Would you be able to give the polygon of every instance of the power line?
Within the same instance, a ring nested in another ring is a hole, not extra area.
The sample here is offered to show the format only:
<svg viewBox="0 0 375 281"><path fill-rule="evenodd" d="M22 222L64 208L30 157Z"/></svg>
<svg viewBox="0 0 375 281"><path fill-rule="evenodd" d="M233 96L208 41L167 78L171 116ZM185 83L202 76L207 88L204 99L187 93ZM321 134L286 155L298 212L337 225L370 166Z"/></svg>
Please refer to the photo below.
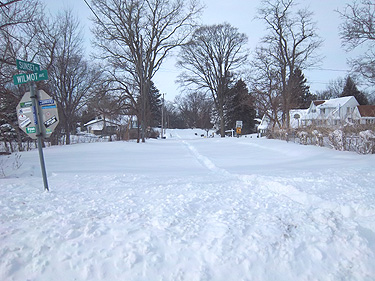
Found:
<svg viewBox="0 0 375 281"><path fill-rule="evenodd" d="M311 68L311 70L320 70L327 71L342 72L350 72L350 70L339 69L325 68Z"/></svg>
<svg viewBox="0 0 375 281"><path fill-rule="evenodd" d="M101 24L108 34L112 34L110 32L106 26L99 17L89 4L86 0L83 0L94 15L97 19L100 24ZM120 47L121 47L120 43L116 40L115 39L116 44L117 42Z"/></svg>
<svg viewBox="0 0 375 281"><path fill-rule="evenodd" d="M95 16L98 20L98 21L102 23L99 17L98 16L92 8L88 3L86 0L83 0L91 11Z"/></svg>

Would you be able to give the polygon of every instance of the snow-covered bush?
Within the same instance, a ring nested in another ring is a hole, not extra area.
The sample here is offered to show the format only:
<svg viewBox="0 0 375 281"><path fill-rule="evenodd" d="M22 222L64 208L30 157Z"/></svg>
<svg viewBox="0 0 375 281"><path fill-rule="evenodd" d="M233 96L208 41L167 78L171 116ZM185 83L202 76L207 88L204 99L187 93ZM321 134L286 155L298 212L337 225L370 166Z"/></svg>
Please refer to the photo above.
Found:
<svg viewBox="0 0 375 281"><path fill-rule="evenodd" d="M363 154L374 154L375 152L375 133L371 130L367 130L365 131L361 131L359 134L359 141L356 148L357 152Z"/></svg>
<svg viewBox="0 0 375 281"><path fill-rule="evenodd" d="M289 141L293 141L305 145L330 146L330 147L340 151L355 151L361 154L375 154L375 132L372 127L354 126L344 126L339 129L333 129L330 127L317 127L311 126L309 127L300 128L294 131L290 131L282 130L277 130L271 131L267 137Z"/></svg>
<svg viewBox="0 0 375 281"><path fill-rule="evenodd" d="M308 133L304 131L301 131L297 133L297 136L300 140L300 144L307 145L308 143L307 144L308 137Z"/></svg>
<svg viewBox="0 0 375 281"><path fill-rule="evenodd" d="M332 147L337 150L344 151L345 149L345 135L343 131L339 129L337 129L329 134L329 140Z"/></svg>
<svg viewBox="0 0 375 281"><path fill-rule="evenodd" d="M317 130L313 130L312 132L312 136L313 134L315 144L319 146L323 146L323 134Z"/></svg>

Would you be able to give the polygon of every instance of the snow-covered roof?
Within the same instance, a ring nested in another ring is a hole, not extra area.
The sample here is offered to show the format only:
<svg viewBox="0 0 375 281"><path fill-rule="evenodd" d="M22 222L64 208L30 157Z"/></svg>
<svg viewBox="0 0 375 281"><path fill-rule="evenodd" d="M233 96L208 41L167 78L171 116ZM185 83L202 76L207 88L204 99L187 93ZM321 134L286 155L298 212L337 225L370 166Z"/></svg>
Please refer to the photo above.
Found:
<svg viewBox="0 0 375 281"><path fill-rule="evenodd" d="M84 125L86 126L90 126L91 130L96 130L94 131L103 130L103 122L95 122L97 123L93 123L89 125Z"/></svg>
<svg viewBox="0 0 375 281"><path fill-rule="evenodd" d="M265 113L262 118L260 123L257 128L259 130L264 130L268 128L269 118Z"/></svg>
<svg viewBox="0 0 375 281"><path fill-rule="evenodd" d="M102 130L104 126L104 120L100 119L94 119L96 120L92 120L84 124L85 127L90 126L92 130ZM121 126L118 123L111 120L105 120L106 124L106 126Z"/></svg>
<svg viewBox="0 0 375 281"><path fill-rule="evenodd" d="M354 98L355 99L353 96L349 96L345 97L336 98L328 100L327 100L323 103L319 105L317 105L321 108L336 108L340 106L342 106L348 102L349 100Z"/></svg>
<svg viewBox="0 0 375 281"><path fill-rule="evenodd" d="M85 127L91 125L92 125L101 121L103 120L95 119L93 120L92 120L84 124Z"/></svg>
<svg viewBox="0 0 375 281"><path fill-rule="evenodd" d="M111 119L107 119L105 120L107 124L116 125L120 126L121 125L126 125L131 119L136 120L136 115L122 115L115 120ZM84 126L88 126L96 123L103 122L104 120L104 118L100 116L98 116L98 117L84 124Z"/></svg>

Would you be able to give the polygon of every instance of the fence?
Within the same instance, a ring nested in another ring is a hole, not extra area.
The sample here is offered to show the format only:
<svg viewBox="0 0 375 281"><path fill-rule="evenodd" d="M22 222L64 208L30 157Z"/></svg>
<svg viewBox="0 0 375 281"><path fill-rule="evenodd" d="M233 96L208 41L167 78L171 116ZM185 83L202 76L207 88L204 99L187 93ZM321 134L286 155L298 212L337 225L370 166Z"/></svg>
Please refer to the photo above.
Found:
<svg viewBox="0 0 375 281"><path fill-rule="evenodd" d="M32 150L37 148L37 144L36 140L33 140L29 138L27 140L20 143L16 141L8 142L0 142L0 154L10 154L11 152L22 151L27 151ZM118 140L117 139L116 135L108 136L99 136L92 134L83 134L79 135L70 135L70 144L84 143L105 142ZM62 136L58 141L58 145L62 145L66 143L66 136ZM44 141L44 145L47 147L51 146L51 142L47 140Z"/></svg>
<svg viewBox="0 0 375 281"><path fill-rule="evenodd" d="M328 147L342 151L353 151L362 154L375 154L375 133L371 130L352 132L346 132L343 130L338 129L334 130L327 129L319 130L316 129L312 130L296 130L292 131L280 130L268 133L268 138L275 138L298 143L302 145L314 145L324 147Z"/></svg>

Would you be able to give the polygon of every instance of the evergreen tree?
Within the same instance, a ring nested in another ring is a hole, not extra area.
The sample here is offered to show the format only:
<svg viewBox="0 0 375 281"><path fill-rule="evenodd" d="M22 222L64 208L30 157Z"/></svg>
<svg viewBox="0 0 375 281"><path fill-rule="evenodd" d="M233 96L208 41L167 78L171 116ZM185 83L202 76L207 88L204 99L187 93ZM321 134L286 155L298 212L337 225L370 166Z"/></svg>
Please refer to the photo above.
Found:
<svg viewBox="0 0 375 281"><path fill-rule="evenodd" d="M298 108L302 109L304 108L308 108L311 102L314 98L312 94L310 92L310 87L306 84L307 80L302 72L299 68L296 68L289 78L288 83L289 90L291 93L291 108Z"/></svg>
<svg viewBox="0 0 375 281"><path fill-rule="evenodd" d="M242 134L246 134L254 132L255 119L256 112L254 108L254 99L250 94L244 81L240 79L236 83L233 87L229 90L225 105L225 113L226 129L233 129L236 125L236 121L243 121Z"/></svg>
<svg viewBox="0 0 375 281"><path fill-rule="evenodd" d="M368 100L366 96L363 92L359 91L353 79L349 76L348 76L346 80L346 82L342 92L341 97L352 96L354 96L360 105L365 105L369 104Z"/></svg>
<svg viewBox="0 0 375 281"><path fill-rule="evenodd" d="M160 125L161 123L161 102L162 104L160 91L156 88L155 84L151 81L150 92L149 90L147 109L147 117L148 121L147 123L152 127L156 127Z"/></svg>

